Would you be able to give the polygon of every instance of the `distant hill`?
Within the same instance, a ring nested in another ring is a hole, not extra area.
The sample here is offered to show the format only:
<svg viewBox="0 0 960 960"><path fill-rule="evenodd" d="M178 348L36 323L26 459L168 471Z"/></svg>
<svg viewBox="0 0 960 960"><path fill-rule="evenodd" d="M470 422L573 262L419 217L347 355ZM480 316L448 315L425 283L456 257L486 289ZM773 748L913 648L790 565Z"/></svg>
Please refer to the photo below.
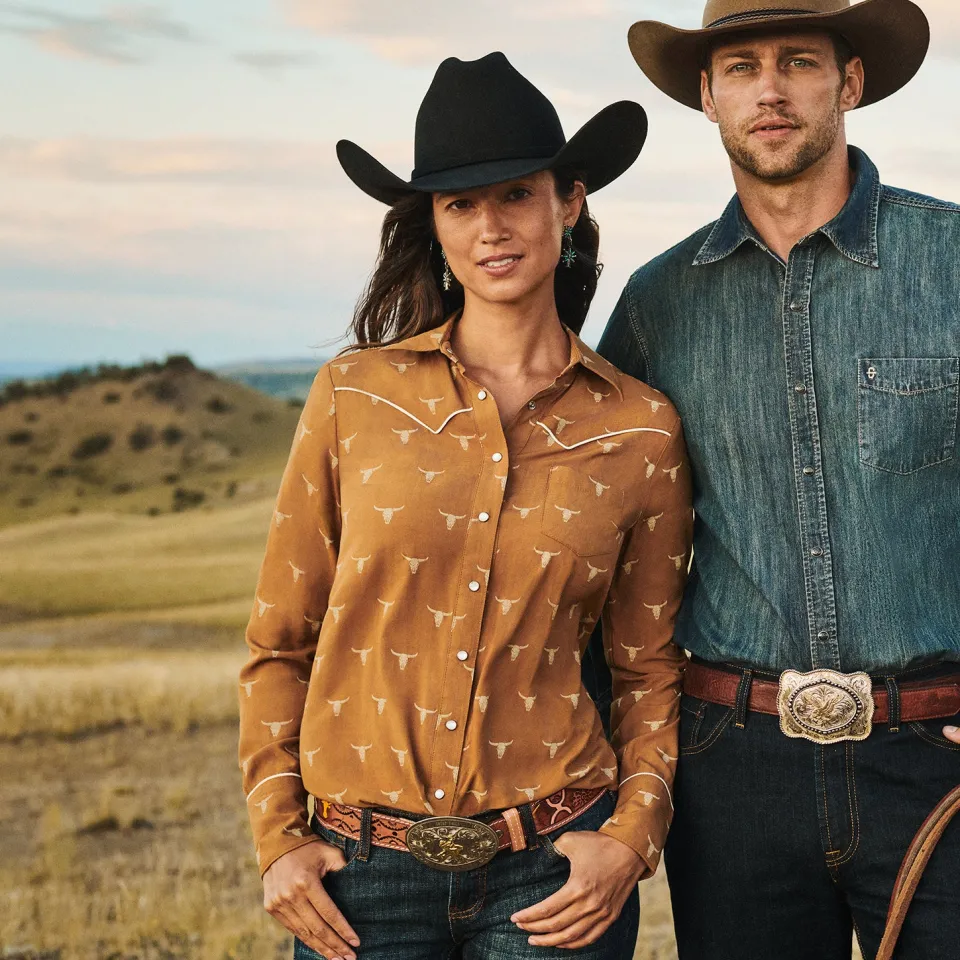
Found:
<svg viewBox="0 0 960 960"><path fill-rule="evenodd" d="M106 510L150 514L213 508L274 494L299 415L300 404L283 401L194 366L186 356L172 356L164 362L131 367L110 366L66 372L45 380L14 380L0 387L0 527L56 514Z"/></svg>
<svg viewBox="0 0 960 960"><path fill-rule="evenodd" d="M326 358L314 359L299 359L233 364L214 368L214 372L218 375L241 383L280 399L296 399L302 402L306 397L317 371L326 362Z"/></svg>

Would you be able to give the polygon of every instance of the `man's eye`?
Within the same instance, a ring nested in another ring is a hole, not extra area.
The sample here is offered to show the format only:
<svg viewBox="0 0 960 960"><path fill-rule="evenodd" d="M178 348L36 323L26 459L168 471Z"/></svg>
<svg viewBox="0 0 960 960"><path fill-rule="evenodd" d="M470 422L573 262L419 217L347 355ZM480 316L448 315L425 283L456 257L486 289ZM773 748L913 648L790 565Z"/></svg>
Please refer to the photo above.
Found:
<svg viewBox="0 0 960 960"><path fill-rule="evenodd" d="M730 68L730 72L737 73L743 73L748 71L751 69L751 65L746 63L739 63L734 65Z"/></svg>
<svg viewBox="0 0 960 960"><path fill-rule="evenodd" d="M793 66L806 67L812 65L811 61L804 58L795 58L789 62Z"/></svg>

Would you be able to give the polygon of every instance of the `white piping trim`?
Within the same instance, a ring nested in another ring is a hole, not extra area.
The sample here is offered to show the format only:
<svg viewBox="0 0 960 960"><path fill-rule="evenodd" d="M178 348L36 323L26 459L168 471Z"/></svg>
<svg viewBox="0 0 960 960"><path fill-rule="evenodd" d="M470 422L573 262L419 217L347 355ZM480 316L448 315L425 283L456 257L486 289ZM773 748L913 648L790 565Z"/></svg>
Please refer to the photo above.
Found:
<svg viewBox="0 0 960 960"><path fill-rule="evenodd" d="M247 802L257 789L265 783L271 780L283 777L294 777L302 780L302 778L299 774L287 772L288 773L279 773L265 778L255 785L252 789L246 796Z"/></svg>
<svg viewBox="0 0 960 960"><path fill-rule="evenodd" d="M551 438L558 444L566 450L572 450L576 448L589 443L596 442L602 439L630 433L645 432L657 433L669 437L672 435L669 431L653 428L631 428L624 430L607 433L589 438L569 446L565 444L544 424L540 421L535 421L536 425L544 429Z"/></svg>
<svg viewBox="0 0 960 960"><path fill-rule="evenodd" d="M619 787L622 788L624 784L635 777L646 776L654 777L662 782L665 788L666 788L672 811L674 808L670 788L664 779L655 773L647 772L642 772L631 775L620 782Z"/></svg>
<svg viewBox="0 0 960 960"><path fill-rule="evenodd" d="M439 428L435 430L404 408L383 397L357 388L343 387L335 387L334 392L344 391L347 392L354 392L365 395L385 403L406 415L426 429L434 435L439 435L452 418L460 414L473 411L473 407L458 410L450 414L444 421Z"/></svg>

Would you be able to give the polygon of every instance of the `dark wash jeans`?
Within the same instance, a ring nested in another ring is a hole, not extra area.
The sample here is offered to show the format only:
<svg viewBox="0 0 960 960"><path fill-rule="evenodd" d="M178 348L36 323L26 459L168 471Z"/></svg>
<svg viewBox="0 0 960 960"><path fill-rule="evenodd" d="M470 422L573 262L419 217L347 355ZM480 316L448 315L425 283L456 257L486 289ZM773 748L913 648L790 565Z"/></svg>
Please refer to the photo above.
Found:
<svg viewBox="0 0 960 960"><path fill-rule="evenodd" d="M942 727L960 718L901 724L897 733L878 725L867 740L822 746L782 735L777 717L747 712L743 729L736 728L734 710L684 695L681 702L681 753L675 790L676 811L665 854L673 905L680 960L850 960L851 930L855 929L865 960L874 958L880 942L893 885L908 844L936 804L960 782L960 747L942 737ZM899 960L958 960L960 956L960 823L948 828L921 882L903 930L895 957Z"/></svg>
<svg viewBox="0 0 960 960"><path fill-rule="evenodd" d="M372 846L365 862L358 857L360 843L330 831L313 821L314 832L343 849L348 861L346 868L323 878L326 889L362 941L357 953L362 960L558 960L563 957L589 960L630 960L635 949L639 920L639 900L636 890L628 899L618 919L594 945L574 951L528 945L528 935L509 920L512 914L557 892L569 878L569 861L553 847L553 841L569 830L596 830L614 812L614 794L608 794L566 827L538 838L538 847L517 852L502 851L484 868L461 873L440 872L417 862L411 854ZM296 939L293 960L318 960L321 956Z"/></svg>

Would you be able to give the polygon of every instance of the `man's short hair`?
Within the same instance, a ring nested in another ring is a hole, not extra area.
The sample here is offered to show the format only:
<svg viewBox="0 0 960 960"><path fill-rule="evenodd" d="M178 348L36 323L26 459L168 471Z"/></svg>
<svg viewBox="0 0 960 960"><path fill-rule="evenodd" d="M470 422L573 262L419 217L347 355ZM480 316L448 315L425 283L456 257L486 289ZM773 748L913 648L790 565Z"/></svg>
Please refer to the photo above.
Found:
<svg viewBox="0 0 960 960"><path fill-rule="evenodd" d="M750 37L759 36L767 36L783 32L772 26L769 30L755 31L746 31L719 36L705 46L702 57L701 68L707 72L709 81L712 85L712 59L715 49L722 44L726 44ZM845 73L846 68L849 63L856 55L854 48L847 38L837 31L827 29L819 32L825 32L833 42L836 63L841 74ZM796 28L793 32L807 32Z"/></svg>

